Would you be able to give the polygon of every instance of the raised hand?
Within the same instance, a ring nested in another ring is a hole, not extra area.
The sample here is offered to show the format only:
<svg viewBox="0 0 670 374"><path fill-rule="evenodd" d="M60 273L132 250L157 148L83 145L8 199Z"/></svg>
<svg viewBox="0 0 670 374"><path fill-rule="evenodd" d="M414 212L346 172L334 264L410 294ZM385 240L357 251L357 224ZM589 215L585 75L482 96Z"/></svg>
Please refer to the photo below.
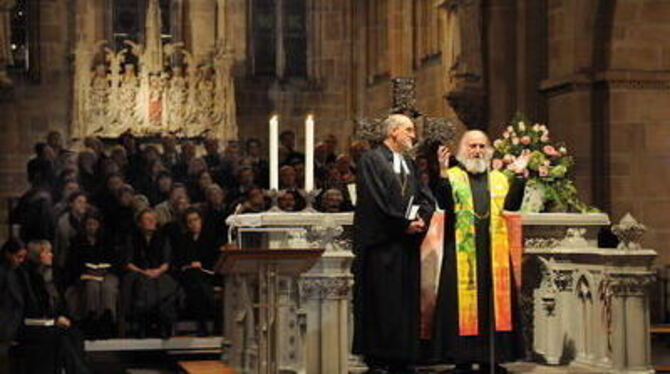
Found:
<svg viewBox="0 0 670 374"><path fill-rule="evenodd" d="M526 149L522 151L522 152L516 159L513 163L508 166L509 169L516 173L523 173L527 167L528 163L529 163L531 154L530 150Z"/></svg>
<svg viewBox="0 0 670 374"><path fill-rule="evenodd" d="M440 165L441 166L439 167L444 169L449 168L449 159L451 155L451 154L448 147L446 146L439 146L437 152L437 157Z"/></svg>

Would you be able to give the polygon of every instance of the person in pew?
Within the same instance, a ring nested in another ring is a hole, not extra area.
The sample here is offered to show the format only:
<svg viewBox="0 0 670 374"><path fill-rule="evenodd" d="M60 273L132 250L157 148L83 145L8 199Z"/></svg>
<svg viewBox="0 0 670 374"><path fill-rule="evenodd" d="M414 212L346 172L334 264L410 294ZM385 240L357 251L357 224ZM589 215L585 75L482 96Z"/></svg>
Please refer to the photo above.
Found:
<svg viewBox="0 0 670 374"><path fill-rule="evenodd" d="M116 273L118 269L118 259L114 248L103 226L102 216L95 212L88 212L83 219L83 228L73 240L69 253L69 260L66 266L67 282L66 298L69 311L83 321L82 326L87 337L103 339L112 337L116 320L116 315L119 286L119 279Z"/></svg>
<svg viewBox="0 0 670 374"><path fill-rule="evenodd" d="M298 198L298 192L294 190L287 190L279 193L277 200L277 204L279 208L283 211L288 212L292 212L297 211L296 206Z"/></svg>
<svg viewBox="0 0 670 374"><path fill-rule="evenodd" d="M55 286L52 273L53 257L50 242L43 240L37 240L28 243L27 263L18 271L22 297L24 302L22 320L17 339L18 345L13 358L19 368L16 372L28 374L60 373L63 371L67 374L87 374L92 373L86 361L83 346L83 340L81 334L67 315L63 299Z"/></svg>
<svg viewBox="0 0 670 374"><path fill-rule="evenodd" d="M213 184L214 182L211 172L207 170L203 170L192 180L188 186L188 192L192 202L195 203L201 203L205 201L206 195L206 191L207 187Z"/></svg>
<svg viewBox="0 0 670 374"><path fill-rule="evenodd" d="M172 325L176 318L176 303L178 296L178 285L168 273L170 266L172 250L168 239L164 232L158 230L157 220L155 211L151 209L145 209L137 214L137 229L127 238L121 263L126 272L122 282L122 295L124 307L124 316L128 320L131 332L140 337L150 336L169 337L172 332Z"/></svg>
<svg viewBox="0 0 670 374"><path fill-rule="evenodd" d="M207 322L213 318L215 309L214 294L215 275L213 270L219 251L220 244L213 235L204 229L203 217L201 212L196 208L187 208L182 221L187 230L180 237L174 252L172 265L173 273L185 292L186 300L186 310L190 316L196 319L198 323L198 335L205 336L210 334L207 327Z"/></svg>
<svg viewBox="0 0 670 374"><path fill-rule="evenodd" d="M189 199L186 186L181 183L173 183L169 195L169 199L162 202L154 207L157 215L159 225L163 226L171 222L175 221L177 213L179 199L185 198L188 202Z"/></svg>
<svg viewBox="0 0 670 374"><path fill-rule="evenodd" d="M27 254L26 246L19 239L11 238L4 243L0 252L0 374L10 374L9 350L12 343L16 337L17 332L22 323L23 307L24 303L20 286L17 270L24 262Z"/></svg>
<svg viewBox="0 0 670 374"><path fill-rule="evenodd" d="M206 201L200 207L204 220L204 230L216 237L218 242L225 243L227 240L228 227L225 221L229 215L229 210L230 208L226 200L227 196L227 191L222 188L217 184L211 184L206 190Z"/></svg>
<svg viewBox="0 0 670 374"><path fill-rule="evenodd" d="M135 227L134 223L135 211L133 207L135 192L133 188L129 185L124 185L116 191L113 203L110 206L110 210L103 217L110 231L111 240L115 241L117 245L123 242L121 241L133 232Z"/></svg>
<svg viewBox="0 0 670 374"><path fill-rule="evenodd" d="M86 194L80 190L68 196L69 207L68 211L59 218L56 230L56 238L54 244L55 268L59 271L65 267L71 242L83 228L83 220L86 213L89 209L88 199Z"/></svg>
<svg viewBox="0 0 670 374"><path fill-rule="evenodd" d="M46 160L33 164L32 169L29 167L28 176L31 188L21 196L17 205L11 215L10 223L20 224L20 238L25 242L32 240L54 240L55 232L56 219L54 215L53 206L52 188L54 180L53 173L53 167L50 161Z"/></svg>
<svg viewBox="0 0 670 374"><path fill-rule="evenodd" d="M155 206L164 201L168 200L170 191L173 184L173 180L172 176L169 172L166 171L159 173L148 195L147 196L149 200L151 206Z"/></svg>
<svg viewBox="0 0 670 374"><path fill-rule="evenodd" d="M70 204L69 199L72 194L80 190L80 185L74 180L69 180L64 183L62 187L60 195L62 199L55 204L53 209L55 217L59 218L69 210Z"/></svg>

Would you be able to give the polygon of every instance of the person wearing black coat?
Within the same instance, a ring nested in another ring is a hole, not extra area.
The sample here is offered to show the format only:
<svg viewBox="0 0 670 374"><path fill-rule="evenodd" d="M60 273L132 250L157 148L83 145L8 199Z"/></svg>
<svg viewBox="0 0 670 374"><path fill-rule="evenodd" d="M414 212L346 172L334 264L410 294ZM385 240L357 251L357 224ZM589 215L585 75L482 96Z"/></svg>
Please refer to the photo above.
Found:
<svg viewBox="0 0 670 374"><path fill-rule="evenodd" d="M121 263L126 272L122 282L122 295L125 307L124 313L131 326L131 330L141 337L147 334L166 338L172 334L172 325L176 318L176 303L178 296L178 286L174 279L167 273L170 268L172 250L169 240L163 231L158 230L156 214L153 209L147 208L137 214L137 229L128 238Z"/></svg>
<svg viewBox="0 0 670 374"><path fill-rule="evenodd" d="M64 302L53 281L52 270L53 257L50 242L42 240L29 242L28 247L28 260L18 273L24 302L23 315L23 322L19 329L18 336L18 347L15 359L18 363L19 368L16 372L31 374L60 373L63 369L66 374L89 374L91 371L86 361L81 334L73 325L65 310Z"/></svg>
<svg viewBox="0 0 670 374"><path fill-rule="evenodd" d="M74 239L69 250L70 256L66 268L66 273L68 277L66 281L67 290L66 295L70 312L83 320L84 330L87 336L96 337L111 337L116 318L119 283L117 272L118 259L114 247L102 227L102 221L100 215L95 212L90 212L83 218L83 229Z"/></svg>
<svg viewBox="0 0 670 374"><path fill-rule="evenodd" d="M10 373L9 357L9 348L12 342L15 338L18 330L22 322L24 301L18 277L17 270L24 261L26 257L27 251L22 242L17 239L12 238L5 243L0 251L0 351L0 374L6 374Z"/></svg>
<svg viewBox="0 0 670 374"><path fill-rule="evenodd" d="M430 222L434 201L430 192L421 187L412 162L401 153L410 149L415 137L414 126L411 120L404 115L396 114L388 117L383 123L386 130L386 138L383 143L363 155L358 165L357 188L358 199L354 217L354 250L355 258L352 267L354 278L354 330L353 353L363 356L371 374L394 373L409 373L421 357L419 333L420 311L420 244L426 229L426 222ZM409 206L421 207L416 217L407 214Z"/></svg>
<svg viewBox="0 0 670 374"><path fill-rule="evenodd" d="M184 225L186 229L179 238L173 258L173 273L178 280L185 292L187 310L191 316L197 319L198 323L199 334L204 335L208 334L206 323L213 315L215 309L214 296L214 288L215 276L213 270L219 251L219 244L213 234L204 229L202 213L196 208L188 208L183 215Z"/></svg>

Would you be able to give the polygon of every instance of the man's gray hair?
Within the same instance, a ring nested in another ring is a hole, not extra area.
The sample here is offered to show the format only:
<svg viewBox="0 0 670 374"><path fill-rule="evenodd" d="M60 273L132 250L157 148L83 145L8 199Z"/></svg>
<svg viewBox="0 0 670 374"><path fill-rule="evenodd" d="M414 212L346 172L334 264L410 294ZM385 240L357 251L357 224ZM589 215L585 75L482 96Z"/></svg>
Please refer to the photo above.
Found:
<svg viewBox="0 0 670 374"><path fill-rule="evenodd" d="M390 114L382 123L382 127L384 131L384 135L387 136L396 128L402 125L405 120L411 120L406 116L402 114Z"/></svg>
<svg viewBox="0 0 670 374"><path fill-rule="evenodd" d="M333 195L337 196L339 199L343 199L344 197L342 191L338 190L340 189L331 188L324 192L324 197L328 196Z"/></svg>

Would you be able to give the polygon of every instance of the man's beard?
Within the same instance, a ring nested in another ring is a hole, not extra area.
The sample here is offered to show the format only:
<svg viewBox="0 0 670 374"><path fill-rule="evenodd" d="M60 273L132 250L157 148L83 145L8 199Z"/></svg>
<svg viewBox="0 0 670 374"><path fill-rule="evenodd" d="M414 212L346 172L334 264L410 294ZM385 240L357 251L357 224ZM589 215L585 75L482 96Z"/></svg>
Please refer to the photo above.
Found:
<svg viewBox="0 0 670 374"><path fill-rule="evenodd" d="M480 158L470 158L459 154L456 158L463 166L467 172L474 174L478 174L486 172L490 169L491 158L489 155L485 155Z"/></svg>

